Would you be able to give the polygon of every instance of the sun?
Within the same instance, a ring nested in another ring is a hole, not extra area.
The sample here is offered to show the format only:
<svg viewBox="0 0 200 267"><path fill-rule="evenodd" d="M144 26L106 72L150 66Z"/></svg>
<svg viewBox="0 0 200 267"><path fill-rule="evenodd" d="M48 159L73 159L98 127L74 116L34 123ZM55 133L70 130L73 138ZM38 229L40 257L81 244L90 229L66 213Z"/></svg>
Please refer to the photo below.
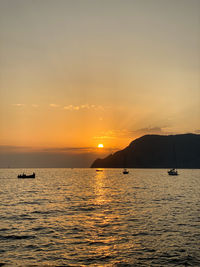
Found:
<svg viewBox="0 0 200 267"><path fill-rule="evenodd" d="M102 144L98 144L98 148L103 148L105 146Z"/></svg>

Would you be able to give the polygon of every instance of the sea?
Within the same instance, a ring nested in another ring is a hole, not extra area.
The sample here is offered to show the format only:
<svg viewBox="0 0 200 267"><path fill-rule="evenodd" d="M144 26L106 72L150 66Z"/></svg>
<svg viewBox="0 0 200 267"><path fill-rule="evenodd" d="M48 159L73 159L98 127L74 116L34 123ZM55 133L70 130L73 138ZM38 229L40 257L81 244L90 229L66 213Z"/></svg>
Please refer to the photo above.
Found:
<svg viewBox="0 0 200 267"><path fill-rule="evenodd" d="M103 169L99 172L94 169L55 169L45 168L47 169L0 169L0 266L200 266L200 170L179 170L179 176L169 176L166 169L129 169L129 174L123 176L122 169ZM17 175L23 172L27 174L36 173L36 179L18 179Z"/></svg>

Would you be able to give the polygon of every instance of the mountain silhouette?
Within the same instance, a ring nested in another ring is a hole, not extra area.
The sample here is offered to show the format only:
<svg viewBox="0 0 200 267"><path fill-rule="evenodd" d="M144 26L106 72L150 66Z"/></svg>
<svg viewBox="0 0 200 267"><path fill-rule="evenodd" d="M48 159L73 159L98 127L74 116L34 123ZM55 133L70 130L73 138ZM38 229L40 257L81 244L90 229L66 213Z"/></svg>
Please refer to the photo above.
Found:
<svg viewBox="0 0 200 267"><path fill-rule="evenodd" d="M181 134L179 135L145 135L131 142L128 147L122 150L116 152L110 155L103 159L96 159L91 166L91 168L155 168L200 168L200 135L196 134Z"/></svg>

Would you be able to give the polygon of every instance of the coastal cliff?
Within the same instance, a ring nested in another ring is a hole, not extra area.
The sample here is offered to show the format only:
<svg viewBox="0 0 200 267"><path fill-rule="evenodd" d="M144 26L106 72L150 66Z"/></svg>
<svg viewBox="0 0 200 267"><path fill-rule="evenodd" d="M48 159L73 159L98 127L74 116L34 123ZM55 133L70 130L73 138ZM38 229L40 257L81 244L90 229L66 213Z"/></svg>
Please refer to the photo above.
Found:
<svg viewBox="0 0 200 267"><path fill-rule="evenodd" d="M110 155L103 159L97 159L92 163L91 168L155 168L200 168L200 134L181 134L179 135L146 135L139 138L133 141L124 149L116 152Z"/></svg>

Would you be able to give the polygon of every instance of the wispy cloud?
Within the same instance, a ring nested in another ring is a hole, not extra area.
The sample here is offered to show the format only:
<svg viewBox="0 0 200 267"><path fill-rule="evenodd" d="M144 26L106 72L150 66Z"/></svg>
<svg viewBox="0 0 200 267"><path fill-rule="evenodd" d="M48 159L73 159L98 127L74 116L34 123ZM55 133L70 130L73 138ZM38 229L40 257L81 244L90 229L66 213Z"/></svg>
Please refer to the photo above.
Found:
<svg viewBox="0 0 200 267"><path fill-rule="evenodd" d="M100 105L96 105L92 104L91 105L87 104L84 104L80 105L70 105L64 106L64 109L67 110L71 111L86 110L91 110L89 109L98 110L102 110L106 109L104 107Z"/></svg>
<svg viewBox="0 0 200 267"><path fill-rule="evenodd" d="M53 104L49 104L50 107L55 108L60 107L60 105L52 103Z"/></svg>
<svg viewBox="0 0 200 267"><path fill-rule="evenodd" d="M4 145L0 145L0 154L15 154L20 153L18 154L28 153L32 153L59 154L89 154L87 153L94 154L99 153L99 149L96 147L51 147L47 148L43 147L38 147L18 146L14 146ZM105 148L100 152L106 153L111 150L110 146L109 148Z"/></svg>
<svg viewBox="0 0 200 267"><path fill-rule="evenodd" d="M4 145L0 145L0 153L11 153L9 152L15 153L19 153L24 152L33 151L33 148L24 146L20 146Z"/></svg>
<svg viewBox="0 0 200 267"><path fill-rule="evenodd" d="M74 110L78 110L81 108L79 106L69 105L68 106L64 106L64 109L67 110L73 111Z"/></svg>
<svg viewBox="0 0 200 267"><path fill-rule="evenodd" d="M93 147L55 147L51 148L46 148L42 149L43 152L54 153L67 153L71 152L76 153L84 153L93 152L95 148Z"/></svg>
<svg viewBox="0 0 200 267"><path fill-rule="evenodd" d="M99 150L99 148L95 147L56 147L52 148L46 148L42 150L41 151L41 152L53 154L55 153L56 154L97 154L102 153L106 155L108 152L109 154L111 150L115 151L119 149L115 147L104 147L103 149Z"/></svg>
<svg viewBox="0 0 200 267"><path fill-rule="evenodd" d="M170 129L170 128L166 126L162 127L155 126L153 127L147 127L139 129L132 131L133 134L136 135L154 134L166 135L175 134L177 133L171 130Z"/></svg>
<svg viewBox="0 0 200 267"><path fill-rule="evenodd" d="M104 109L106 108L101 105L88 104L76 105L71 104L69 105L63 106L59 104L58 104L53 103L49 104L49 107L53 108L57 108L61 107L59 108L70 111L74 111L87 110L102 110L100 111L106 110ZM34 104L28 105L20 103L15 103L17 104L12 104L13 106L18 107L30 106L34 108L38 108L40 106L36 104ZM100 118L101 120L103 119L101 118Z"/></svg>
<svg viewBox="0 0 200 267"><path fill-rule="evenodd" d="M139 129L132 131L132 133L137 134L156 134L154 133L158 134L162 134L163 133L163 129L161 127L157 127L158 126L154 127L147 127Z"/></svg>
<svg viewBox="0 0 200 267"><path fill-rule="evenodd" d="M129 137L133 135L133 131L127 130L128 129L124 129L120 130L112 130L101 132L99 136L94 136L93 139L102 140L111 139L122 138Z"/></svg>
<svg viewBox="0 0 200 267"><path fill-rule="evenodd" d="M26 104L16 103L18 104L13 104L13 106L20 107L26 106L24 105Z"/></svg>
<svg viewBox="0 0 200 267"><path fill-rule="evenodd" d="M29 104L15 103L17 104L12 104L12 106L19 107L26 107L24 106L28 107L29 106L35 108L40 107L36 104L32 104L28 105Z"/></svg>
<svg viewBox="0 0 200 267"><path fill-rule="evenodd" d="M94 138L92 139L99 140L105 140L121 138L133 138L133 139L146 134L159 134L161 135L173 134L173 132L167 130L167 128L163 127L164 128L160 127L154 126L156 127L150 127L142 128L135 130L121 129L123 130L112 130L101 132L100 135L92 137Z"/></svg>

